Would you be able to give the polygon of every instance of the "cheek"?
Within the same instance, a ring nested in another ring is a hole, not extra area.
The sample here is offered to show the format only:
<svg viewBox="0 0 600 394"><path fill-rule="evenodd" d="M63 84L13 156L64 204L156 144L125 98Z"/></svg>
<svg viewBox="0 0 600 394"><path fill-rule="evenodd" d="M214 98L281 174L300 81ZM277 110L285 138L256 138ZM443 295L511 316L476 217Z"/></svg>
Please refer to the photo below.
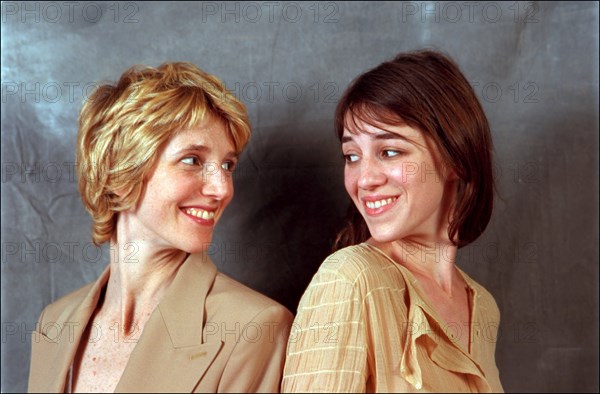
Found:
<svg viewBox="0 0 600 394"><path fill-rule="evenodd" d="M163 183L161 188L156 189L158 197L163 204L171 206L174 205L184 205L191 202L200 189L202 184L198 178L192 176L188 177L184 176L172 176Z"/></svg>
<svg viewBox="0 0 600 394"><path fill-rule="evenodd" d="M159 207L163 205L162 201L169 199L171 192L167 191L165 194L164 187L161 183L158 177L154 177L149 180L147 184L142 187L142 193L137 203L137 207L143 210L149 209L155 211Z"/></svg>
<svg viewBox="0 0 600 394"><path fill-rule="evenodd" d="M345 166L344 175L344 182L345 188L348 194L352 197L356 194L357 186L357 171L348 166Z"/></svg>
<svg viewBox="0 0 600 394"><path fill-rule="evenodd" d="M234 196L234 187L233 182L231 178L230 177L227 181L227 197L224 198L223 203L224 207L228 205L233 198Z"/></svg>
<svg viewBox="0 0 600 394"><path fill-rule="evenodd" d="M402 163L394 165L393 167L389 169L389 176L394 179L396 183L401 185L406 186L420 182L421 178L422 164L418 163L414 161L403 161Z"/></svg>

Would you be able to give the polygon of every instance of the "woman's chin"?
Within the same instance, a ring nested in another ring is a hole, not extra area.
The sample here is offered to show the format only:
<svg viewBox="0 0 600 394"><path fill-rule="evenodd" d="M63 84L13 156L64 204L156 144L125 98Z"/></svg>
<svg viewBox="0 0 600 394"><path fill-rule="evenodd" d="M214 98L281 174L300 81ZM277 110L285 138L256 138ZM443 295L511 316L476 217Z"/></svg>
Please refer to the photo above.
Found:
<svg viewBox="0 0 600 394"><path fill-rule="evenodd" d="M399 238L396 234L388 232L380 231L370 231L371 237L373 240L380 244L392 242L398 240Z"/></svg>
<svg viewBox="0 0 600 394"><path fill-rule="evenodd" d="M217 247L216 243L212 243L210 239L198 241L191 242L183 242L177 246L179 250L183 251L190 254L202 254L214 252Z"/></svg>

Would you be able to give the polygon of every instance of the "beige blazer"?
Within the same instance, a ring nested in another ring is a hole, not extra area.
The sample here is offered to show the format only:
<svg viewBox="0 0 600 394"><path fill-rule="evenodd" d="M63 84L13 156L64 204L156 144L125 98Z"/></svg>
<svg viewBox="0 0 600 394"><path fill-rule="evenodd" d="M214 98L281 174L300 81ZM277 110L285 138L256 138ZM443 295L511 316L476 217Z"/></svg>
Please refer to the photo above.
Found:
<svg viewBox="0 0 600 394"><path fill-rule="evenodd" d="M278 392L285 358L285 351L293 316L286 308L267 297L218 272L211 260L204 255L190 255L180 269L161 301L150 317L132 353L115 392ZM108 266L98 280L62 298L45 308L40 317L36 332L32 336L32 352L29 385L29 392L65 392L71 366L83 333L97 304L101 292L108 280L109 272Z"/></svg>

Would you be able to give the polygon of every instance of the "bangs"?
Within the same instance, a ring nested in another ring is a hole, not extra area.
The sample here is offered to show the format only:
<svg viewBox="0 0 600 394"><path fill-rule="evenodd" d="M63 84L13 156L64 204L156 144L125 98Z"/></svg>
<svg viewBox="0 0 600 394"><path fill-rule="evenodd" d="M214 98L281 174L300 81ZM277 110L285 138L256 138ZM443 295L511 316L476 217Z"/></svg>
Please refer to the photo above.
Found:
<svg viewBox="0 0 600 394"><path fill-rule="evenodd" d="M214 100L203 91L195 87L179 86L171 91L163 92L161 97L161 101L156 105L152 115L151 127L156 130L161 130L171 134L171 138L175 135L182 131L194 129L200 127L207 117L212 117L215 122L219 122L223 124L227 132L226 136L232 144L237 153L241 152L248 138L247 134L240 130L234 123L230 116L216 106Z"/></svg>
<svg viewBox="0 0 600 394"><path fill-rule="evenodd" d="M383 107L367 103L359 103L359 104L349 107L343 117L342 127L350 132L350 133L355 134L359 132L364 133L369 133L359 127L358 122L359 122L385 130L387 125L395 125L400 126L407 125L407 122L402 118L388 109Z"/></svg>
<svg viewBox="0 0 600 394"><path fill-rule="evenodd" d="M346 130L351 134L355 135L359 133L370 135L375 133L367 130L365 126L370 126L390 134L400 135L400 137L418 145L418 143L405 135L401 135L391 129L391 127L399 127L408 126L414 128L422 133L421 129L412 125L399 115L384 107L379 105L375 105L368 103L363 103L349 107L343 115L343 120L338 125L338 135L341 141L343 135Z"/></svg>
<svg viewBox="0 0 600 394"><path fill-rule="evenodd" d="M206 97L204 93L198 89L186 87L178 87L169 91L164 91L156 95L155 99L150 101L143 106L139 112L146 116L146 121L154 128L160 129L165 126L169 129L191 129L201 124L205 117L207 112L212 112L210 102Z"/></svg>

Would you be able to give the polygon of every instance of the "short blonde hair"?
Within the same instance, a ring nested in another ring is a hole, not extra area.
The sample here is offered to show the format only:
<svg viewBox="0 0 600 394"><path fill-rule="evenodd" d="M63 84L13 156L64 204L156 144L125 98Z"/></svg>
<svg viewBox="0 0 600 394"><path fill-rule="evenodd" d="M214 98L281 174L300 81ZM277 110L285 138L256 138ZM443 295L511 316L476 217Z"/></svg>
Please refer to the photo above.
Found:
<svg viewBox="0 0 600 394"><path fill-rule="evenodd" d="M201 70L190 62L164 63L157 68L142 66L134 66L124 72L116 84L102 84L96 88L83 106L79 118L79 127L77 139L78 185L83 202L93 219L92 237L94 244L99 245L110 240L114 235L119 212L135 207L143 190L143 186L156 162L161 149L169 139L179 131L191 129L200 125L207 115L220 120L225 124L228 135L237 152L241 152L249 139L251 131L246 107L230 93L219 79Z"/></svg>

